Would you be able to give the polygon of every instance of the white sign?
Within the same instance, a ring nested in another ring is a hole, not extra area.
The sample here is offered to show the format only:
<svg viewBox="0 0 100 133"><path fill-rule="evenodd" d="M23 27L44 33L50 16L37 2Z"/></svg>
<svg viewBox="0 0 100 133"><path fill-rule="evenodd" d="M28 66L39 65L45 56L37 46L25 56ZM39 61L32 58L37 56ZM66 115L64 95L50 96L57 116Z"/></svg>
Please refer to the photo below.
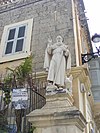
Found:
<svg viewBox="0 0 100 133"><path fill-rule="evenodd" d="M19 88L21 89L17 88L19 89L15 88L17 89L13 89L12 96L12 102L15 109L25 109L27 106L28 100L28 96L27 89L25 88Z"/></svg>
<svg viewBox="0 0 100 133"><path fill-rule="evenodd" d="M12 101L24 100L28 100L28 96L27 89L26 88L22 88L20 89L13 89L12 96Z"/></svg>

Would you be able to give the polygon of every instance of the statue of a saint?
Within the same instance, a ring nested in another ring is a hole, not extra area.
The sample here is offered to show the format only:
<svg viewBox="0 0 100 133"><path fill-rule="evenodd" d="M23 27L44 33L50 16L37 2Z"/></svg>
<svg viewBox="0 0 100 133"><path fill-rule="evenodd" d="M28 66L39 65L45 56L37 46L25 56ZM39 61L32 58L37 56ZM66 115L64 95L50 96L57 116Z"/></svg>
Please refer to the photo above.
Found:
<svg viewBox="0 0 100 133"><path fill-rule="evenodd" d="M48 71L48 75L47 79L50 84L57 86L57 88L62 88L64 87L65 73L66 69L70 69L71 67L71 57L70 52L67 45L66 46L63 42L62 43L63 39L61 36L57 36L56 40L57 42L53 44L52 45L52 40L49 39L48 42L47 49L46 47L45 53L44 68Z"/></svg>

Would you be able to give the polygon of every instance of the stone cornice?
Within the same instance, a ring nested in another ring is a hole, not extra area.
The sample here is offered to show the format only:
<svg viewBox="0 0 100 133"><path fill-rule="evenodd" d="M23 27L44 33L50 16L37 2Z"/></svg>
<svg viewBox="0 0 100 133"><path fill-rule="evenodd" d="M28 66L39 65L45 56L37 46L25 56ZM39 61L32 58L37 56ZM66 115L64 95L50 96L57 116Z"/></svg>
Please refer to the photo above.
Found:
<svg viewBox="0 0 100 133"><path fill-rule="evenodd" d="M47 72L43 71L39 72L33 73L33 77L37 79L46 78L47 76Z"/></svg>
<svg viewBox="0 0 100 133"><path fill-rule="evenodd" d="M94 103L94 115L97 116L99 115L100 117L100 102L96 102L98 103Z"/></svg>
<svg viewBox="0 0 100 133"><path fill-rule="evenodd" d="M0 14L6 12L17 9L17 8L21 8L22 6L22 8L29 5L34 4L38 2L42 1L44 0L31 0L25 1L19 0L19 1L15 3L11 3L2 5L0 5Z"/></svg>
<svg viewBox="0 0 100 133"><path fill-rule="evenodd" d="M93 111L93 109L94 101L91 89L91 84L89 72L87 68L82 66L78 67L74 67L70 70L72 71L69 73L73 75L73 78L77 78L81 81L80 82L84 83L86 90L87 97L91 105ZM91 95L92 96L88 96L88 91Z"/></svg>
<svg viewBox="0 0 100 133"><path fill-rule="evenodd" d="M87 68L81 67L73 67L71 70L70 74L74 75L73 76L73 78L79 78L81 82L85 84L87 91L90 91L91 85L90 79L89 78L89 74Z"/></svg>
<svg viewBox="0 0 100 133"><path fill-rule="evenodd" d="M60 113L56 112L51 114L38 114L40 113L36 114L37 113L33 114L33 113L27 116L27 117L30 123L31 122L34 126L39 127L43 127L54 126L58 125L57 126L68 124L66 125L76 125L79 129L83 131L83 130L85 127L87 123L85 119L79 110L71 110L73 111L69 111L59 112Z"/></svg>

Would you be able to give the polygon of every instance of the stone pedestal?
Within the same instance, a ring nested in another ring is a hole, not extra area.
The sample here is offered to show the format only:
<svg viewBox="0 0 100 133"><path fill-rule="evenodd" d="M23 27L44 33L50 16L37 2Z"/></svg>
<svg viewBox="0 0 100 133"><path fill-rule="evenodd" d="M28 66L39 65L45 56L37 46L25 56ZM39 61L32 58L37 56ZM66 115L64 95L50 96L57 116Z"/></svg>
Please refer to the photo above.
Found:
<svg viewBox="0 0 100 133"><path fill-rule="evenodd" d="M81 113L77 108L73 106L73 99L71 95L67 93L59 93L61 94L50 95L46 96L46 104L43 108L35 110L28 115L27 117L29 122L31 122L34 127L36 127L34 133L83 133L84 129L86 125L86 121Z"/></svg>

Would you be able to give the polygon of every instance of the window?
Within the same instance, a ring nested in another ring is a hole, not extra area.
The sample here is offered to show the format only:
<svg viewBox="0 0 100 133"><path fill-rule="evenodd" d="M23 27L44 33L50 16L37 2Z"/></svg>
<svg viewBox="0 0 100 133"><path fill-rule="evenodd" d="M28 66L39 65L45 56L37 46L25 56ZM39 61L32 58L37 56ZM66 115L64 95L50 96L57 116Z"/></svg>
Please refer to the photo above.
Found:
<svg viewBox="0 0 100 133"><path fill-rule="evenodd" d="M30 51L30 42L31 38L32 26L33 19L31 19L24 21L20 22L10 25L5 26L4 29L4 30L1 42L0 55L0 62L4 62L18 59L27 57L28 55L29 57Z"/></svg>
<svg viewBox="0 0 100 133"><path fill-rule="evenodd" d="M21 25L23 26L17 26L16 28L10 29L9 28L8 35L6 45L5 52L4 53L5 55L10 54L12 54L13 52L13 54L17 52L23 51L23 47L24 45L23 44L25 40L25 37L26 25Z"/></svg>

